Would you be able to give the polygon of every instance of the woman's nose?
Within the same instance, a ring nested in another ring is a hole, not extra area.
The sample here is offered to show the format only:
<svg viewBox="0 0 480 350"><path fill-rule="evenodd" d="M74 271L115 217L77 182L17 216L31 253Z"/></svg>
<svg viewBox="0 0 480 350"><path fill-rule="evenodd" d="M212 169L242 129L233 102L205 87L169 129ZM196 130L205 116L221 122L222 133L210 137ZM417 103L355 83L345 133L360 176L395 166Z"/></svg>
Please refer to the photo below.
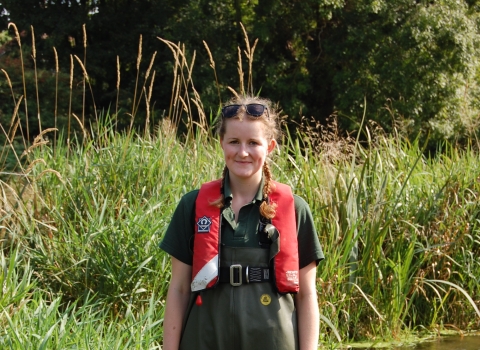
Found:
<svg viewBox="0 0 480 350"><path fill-rule="evenodd" d="M241 144L240 146L239 153L240 155L244 156L248 155L248 153L246 145Z"/></svg>

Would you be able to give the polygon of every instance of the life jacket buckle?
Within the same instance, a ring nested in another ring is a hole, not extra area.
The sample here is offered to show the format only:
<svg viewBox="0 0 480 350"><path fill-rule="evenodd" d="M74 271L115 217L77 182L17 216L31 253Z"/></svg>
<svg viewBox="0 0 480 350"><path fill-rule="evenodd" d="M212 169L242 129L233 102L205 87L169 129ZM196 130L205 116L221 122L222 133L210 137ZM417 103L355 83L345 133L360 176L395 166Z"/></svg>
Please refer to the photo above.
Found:
<svg viewBox="0 0 480 350"><path fill-rule="evenodd" d="M238 286L242 285L242 265L238 264L235 264L230 266L230 284L233 286Z"/></svg>

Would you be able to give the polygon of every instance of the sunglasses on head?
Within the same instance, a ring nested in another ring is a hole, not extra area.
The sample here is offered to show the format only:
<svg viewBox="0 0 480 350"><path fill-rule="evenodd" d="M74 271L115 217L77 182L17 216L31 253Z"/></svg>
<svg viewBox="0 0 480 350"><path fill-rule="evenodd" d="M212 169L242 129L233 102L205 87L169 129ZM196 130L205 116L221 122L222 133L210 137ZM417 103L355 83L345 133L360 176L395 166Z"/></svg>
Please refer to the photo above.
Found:
<svg viewBox="0 0 480 350"><path fill-rule="evenodd" d="M251 103L253 104L248 104L244 105L240 104L236 104L224 106L221 111L222 113L222 117L225 118L231 118L237 115L238 111L243 105L245 108L246 113L254 117L258 117L262 116L267 110L267 117L269 117L268 110L268 109L265 105L256 103Z"/></svg>

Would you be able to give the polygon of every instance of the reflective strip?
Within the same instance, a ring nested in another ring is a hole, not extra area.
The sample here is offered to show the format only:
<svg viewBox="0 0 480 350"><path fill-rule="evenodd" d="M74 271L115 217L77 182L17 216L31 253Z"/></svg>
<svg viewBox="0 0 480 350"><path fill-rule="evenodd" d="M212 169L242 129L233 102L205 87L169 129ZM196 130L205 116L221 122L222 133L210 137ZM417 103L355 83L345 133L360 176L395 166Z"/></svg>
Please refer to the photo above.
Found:
<svg viewBox="0 0 480 350"><path fill-rule="evenodd" d="M201 290L206 289L208 284L218 276L218 253L208 262L203 266L193 279L191 285L191 291L193 292Z"/></svg>

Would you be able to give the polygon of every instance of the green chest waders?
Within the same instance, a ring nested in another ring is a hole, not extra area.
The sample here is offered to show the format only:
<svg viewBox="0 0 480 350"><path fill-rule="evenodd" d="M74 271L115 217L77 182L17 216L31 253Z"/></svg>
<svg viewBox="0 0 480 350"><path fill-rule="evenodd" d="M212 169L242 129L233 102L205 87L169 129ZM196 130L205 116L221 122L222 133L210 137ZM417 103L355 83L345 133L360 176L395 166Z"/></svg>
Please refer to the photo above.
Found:
<svg viewBox="0 0 480 350"><path fill-rule="evenodd" d="M294 350L298 349L297 318L292 294L281 295L276 292L272 282L247 283L244 279L239 286L239 281L235 279L233 287L230 283L219 283L215 288L201 291L202 305L196 305L195 300L198 294L192 292L183 329L180 350ZM220 257L222 267L239 266L245 267L250 266L269 268L269 249L222 247Z"/></svg>

